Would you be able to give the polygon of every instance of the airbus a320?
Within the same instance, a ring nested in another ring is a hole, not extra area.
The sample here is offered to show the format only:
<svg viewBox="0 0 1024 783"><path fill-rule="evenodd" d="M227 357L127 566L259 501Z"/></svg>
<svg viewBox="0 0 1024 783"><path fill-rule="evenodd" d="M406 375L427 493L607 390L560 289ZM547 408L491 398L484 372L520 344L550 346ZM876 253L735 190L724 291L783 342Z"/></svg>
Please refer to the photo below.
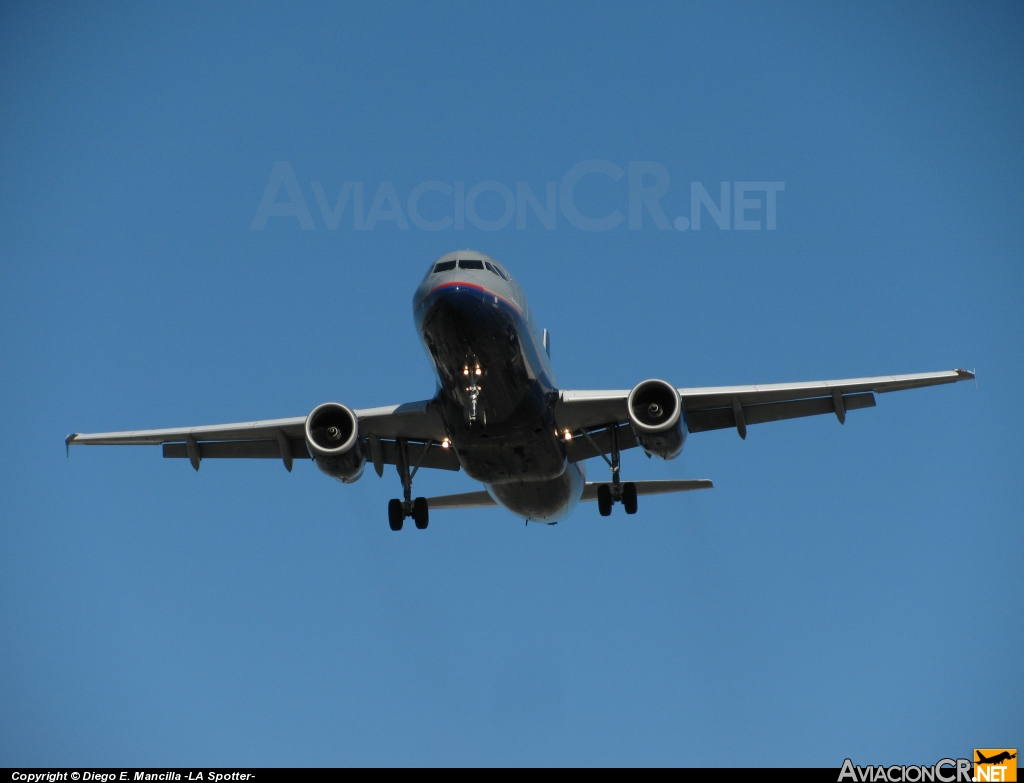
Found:
<svg viewBox="0 0 1024 783"><path fill-rule="evenodd" d="M712 488L710 480L621 481L620 451L639 447L648 455L669 461L680 454L688 434L733 427L743 439L750 425L812 415L833 414L843 424L849 411L875 406L875 394L973 379L973 373L963 370L801 383L715 387L678 388L664 379L647 379L625 390L570 390L559 388L551 362L548 332L538 328L522 290L506 267L487 255L470 250L445 254L431 265L413 297L414 321L439 383L431 399L383 407L356 410L337 402L324 402L305 416L209 426L68 435L66 445L162 445L163 457L188 459L196 471L206 458L278 458L290 472L295 459L312 459L322 472L346 484L359 480L368 461L380 477L386 465L396 465L404 496L387 504L390 529L401 530L406 517L425 530L432 510L500 505L525 520L553 524L570 515L580 501L596 501L601 515L608 516L619 502L627 514L636 514L639 496ZM465 471L483 490L437 497L413 497L413 480L420 468ZM608 462L610 480L586 482L585 460L599 457Z"/></svg>

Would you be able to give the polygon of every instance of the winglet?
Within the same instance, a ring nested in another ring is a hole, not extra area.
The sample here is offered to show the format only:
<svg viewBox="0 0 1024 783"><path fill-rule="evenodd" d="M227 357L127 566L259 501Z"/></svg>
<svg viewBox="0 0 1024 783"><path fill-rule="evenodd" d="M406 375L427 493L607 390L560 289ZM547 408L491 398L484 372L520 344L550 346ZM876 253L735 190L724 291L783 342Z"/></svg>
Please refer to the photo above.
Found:
<svg viewBox="0 0 1024 783"><path fill-rule="evenodd" d="M976 370L969 371L965 369L958 368L953 371L957 373L957 381L968 380L974 380L976 392L978 390L978 386L976 376Z"/></svg>
<svg viewBox="0 0 1024 783"><path fill-rule="evenodd" d="M72 433L67 436L65 440L66 448L66 456L69 457L70 451L70 446L73 441L78 435L80 433Z"/></svg>

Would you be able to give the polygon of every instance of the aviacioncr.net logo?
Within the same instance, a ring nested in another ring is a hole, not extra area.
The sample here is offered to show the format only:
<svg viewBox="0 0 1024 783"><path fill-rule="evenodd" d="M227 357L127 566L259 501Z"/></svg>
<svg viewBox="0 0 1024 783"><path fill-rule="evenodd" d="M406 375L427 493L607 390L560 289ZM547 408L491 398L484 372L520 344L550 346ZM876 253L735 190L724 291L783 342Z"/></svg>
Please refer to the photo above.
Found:
<svg viewBox="0 0 1024 783"><path fill-rule="evenodd" d="M988 783L992 782L1005 783L1014 783L1017 779L1017 750L1010 748L974 748L975 773L973 779L977 783Z"/></svg>

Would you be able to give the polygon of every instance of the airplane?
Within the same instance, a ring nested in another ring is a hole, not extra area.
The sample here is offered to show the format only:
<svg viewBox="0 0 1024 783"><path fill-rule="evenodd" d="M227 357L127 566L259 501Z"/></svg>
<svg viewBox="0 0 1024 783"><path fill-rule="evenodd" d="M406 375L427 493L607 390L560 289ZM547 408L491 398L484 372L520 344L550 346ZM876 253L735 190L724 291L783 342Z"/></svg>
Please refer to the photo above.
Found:
<svg viewBox="0 0 1024 783"><path fill-rule="evenodd" d="M551 361L549 332L539 329L519 284L505 266L484 253L467 250L445 254L430 265L413 298L414 321L437 378L437 391L429 400L358 410L336 402L324 402L305 416L196 427L69 435L65 442L69 454L71 445L161 445L164 458L187 458L197 472L204 458L279 458L290 473L295 459L312 459L321 471L345 484L358 481L368 460L382 477L385 465L396 465L404 497L388 501L389 528L398 531L410 516L418 529L427 529L430 510L501 506L527 521L554 524L570 515L580 501L596 501L600 515L608 516L619 502L627 514L636 514L639 496L712 488L711 480L621 481L619 452L639 446L647 455L669 460L679 456L688 434L733 427L744 440L750 425L832 412L842 425L849 411L875 406L875 394L973 379L974 373L964 370L801 383L683 388L653 377L624 390L569 390L558 387ZM437 497L412 497L413 480L420 468L463 471L485 489ZM611 470L611 481L586 482L584 460L601 457Z"/></svg>
<svg viewBox="0 0 1024 783"><path fill-rule="evenodd" d="M976 751L977 758L976 763L981 764L990 764L997 765L1004 761L1016 758L1016 753L1011 753L1007 751L1003 751L990 758L986 758L980 751Z"/></svg>

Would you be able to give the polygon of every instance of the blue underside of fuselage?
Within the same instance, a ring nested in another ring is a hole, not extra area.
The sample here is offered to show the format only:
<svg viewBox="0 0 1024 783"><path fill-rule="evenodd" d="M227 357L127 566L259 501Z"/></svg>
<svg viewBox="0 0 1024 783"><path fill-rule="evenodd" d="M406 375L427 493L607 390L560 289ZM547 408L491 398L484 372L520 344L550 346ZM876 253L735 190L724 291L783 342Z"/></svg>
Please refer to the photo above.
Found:
<svg viewBox="0 0 1024 783"><path fill-rule="evenodd" d="M415 305L415 321L441 387L438 394L449 438L464 469L470 477L483 483L495 501L521 517L542 522L555 522L571 513L582 494L584 482L582 466L567 462L563 445L555 432L553 405L558 396L548 358L533 336L536 332L518 307L498 292L469 281L451 281L432 288ZM477 418L470 422L470 384L475 381L478 388Z"/></svg>

